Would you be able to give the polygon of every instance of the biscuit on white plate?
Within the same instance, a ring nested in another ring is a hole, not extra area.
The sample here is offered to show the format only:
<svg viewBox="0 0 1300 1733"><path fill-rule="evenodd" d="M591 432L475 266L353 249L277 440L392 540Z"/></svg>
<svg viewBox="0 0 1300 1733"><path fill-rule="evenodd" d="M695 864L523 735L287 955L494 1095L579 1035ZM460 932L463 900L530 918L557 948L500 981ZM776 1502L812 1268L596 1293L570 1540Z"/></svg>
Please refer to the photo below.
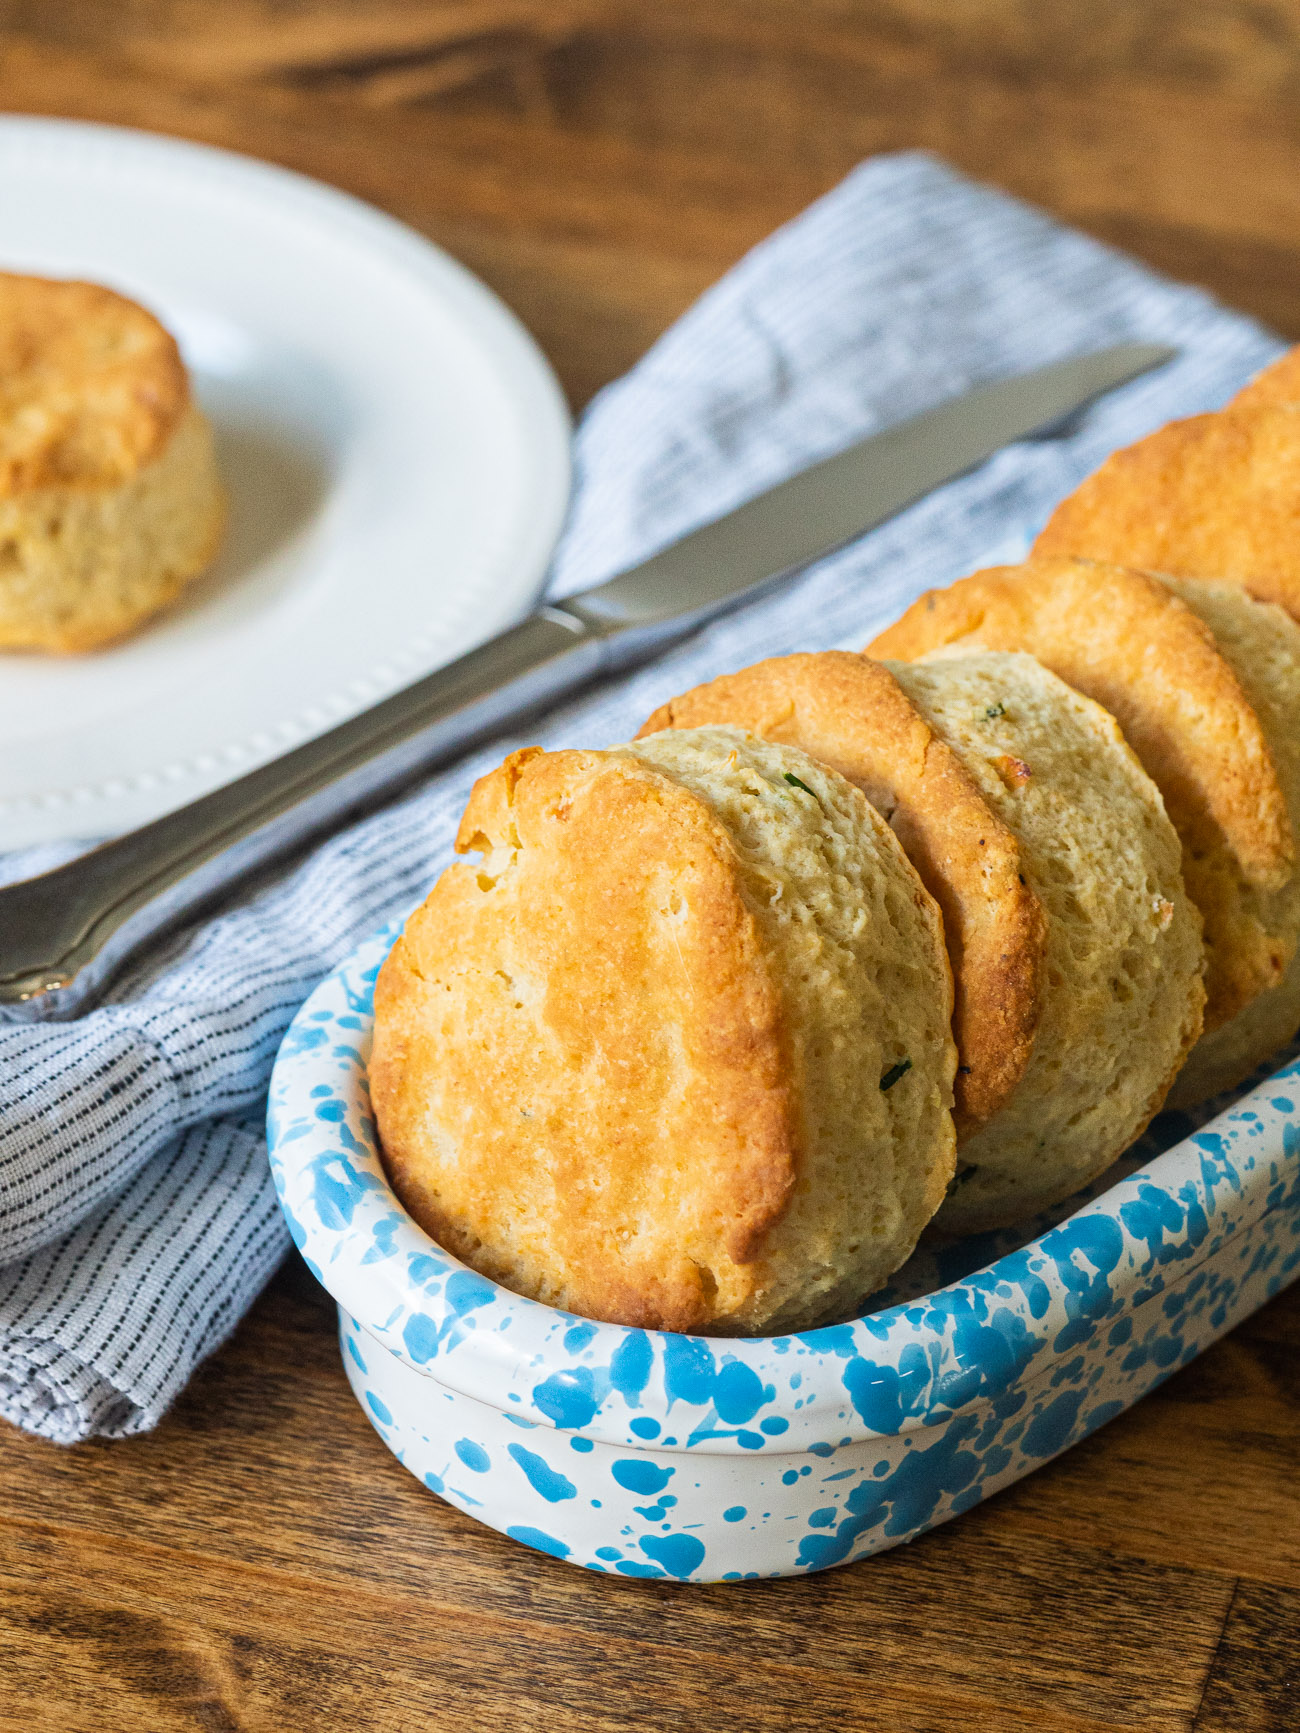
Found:
<svg viewBox="0 0 1300 1733"><path fill-rule="evenodd" d="M407 1209L450 1252L515 1292L599 1319L679 1331L750 1334L789 1330L848 1315L906 1259L953 1177L951 978L937 910L886 824L851 784L799 752L723 728L661 734L611 751L518 752L475 786L456 843L482 861L450 866L407 925L377 979L371 1087L388 1174Z"/></svg>
<svg viewBox="0 0 1300 1733"><path fill-rule="evenodd" d="M639 738L670 727L739 726L776 743L796 746L855 783L889 823L940 909L954 978L953 1030L959 1052L954 1109L959 1142L1004 1106L1028 1065L1039 1014L1047 920L1023 869L1018 840L988 804L959 757L931 727L887 668L859 654L831 651L774 658L702 685L661 705L641 728Z"/></svg>
<svg viewBox="0 0 1300 1733"><path fill-rule="evenodd" d="M1179 840L1155 785L1130 750L1112 716L1025 654L986 652L938 653L911 664L891 663L889 669L938 735L957 753L989 802L1017 838L1024 870L1048 917L1040 1018L1025 1074L1002 1109L960 1144L955 1183L935 1226L959 1234L1008 1224L1064 1199L1104 1172L1157 1113L1200 1030L1204 998L1199 917L1183 889Z"/></svg>
<svg viewBox="0 0 1300 1733"><path fill-rule="evenodd" d="M81 653L122 637L168 604L211 562L221 538L225 509L208 424L192 400L188 378L174 340L150 312L108 289L89 283L0 274L0 648Z"/></svg>

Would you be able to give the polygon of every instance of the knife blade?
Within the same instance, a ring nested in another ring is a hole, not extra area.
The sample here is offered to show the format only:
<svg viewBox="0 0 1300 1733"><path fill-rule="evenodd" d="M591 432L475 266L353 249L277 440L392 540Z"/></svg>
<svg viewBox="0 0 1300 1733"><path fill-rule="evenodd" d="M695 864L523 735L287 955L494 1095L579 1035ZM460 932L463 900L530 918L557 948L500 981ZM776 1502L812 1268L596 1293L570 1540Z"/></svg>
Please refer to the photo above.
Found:
<svg viewBox="0 0 1300 1733"><path fill-rule="evenodd" d="M642 663L721 613L737 607L981 463L1008 443L1042 434L1106 392L1173 358L1176 350L1136 342L1064 361L982 387L880 432L810 467L595 588L548 607L357 716L245 775L48 873L0 889L0 1017L12 1020L69 1016L83 1009L131 952L252 870L291 850L338 820L392 795L403 783L512 723L525 721L599 676Z"/></svg>

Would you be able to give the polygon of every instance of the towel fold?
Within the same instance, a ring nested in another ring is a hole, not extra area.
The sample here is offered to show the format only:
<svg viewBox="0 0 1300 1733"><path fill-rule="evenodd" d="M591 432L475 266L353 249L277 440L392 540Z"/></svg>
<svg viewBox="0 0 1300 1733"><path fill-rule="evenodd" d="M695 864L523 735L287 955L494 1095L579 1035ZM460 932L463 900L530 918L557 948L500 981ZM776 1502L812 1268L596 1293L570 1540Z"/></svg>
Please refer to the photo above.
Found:
<svg viewBox="0 0 1300 1733"><path fill-rule="evenodd" d="M576 495L547 589L556 598L593 584L847 442L987 381L1120 341L1145 338L1177 345L1179 360L1100 401L1059 438L1020 443L810 570L779 593L713 626L647 668L594 690L530 728L528 739L551 747L627 740L656 705L685 688L769 654L863 644L922 589L1023 553L1053 504L1113 450L1173 417L1216 407L1283 346L1255 323L919 153L875 158L745 258L628 373L591 403L576 436ZM73 1023L0 1024L0 1414L55 1441L124 1436L153 1426L201 1360L229 1334L287 1248L257 1116L280 1035L303 997L362 937L418 902L444 865L470 783L521 740L501 739L430 780L413 795L334 835L297 866L259 877L220 912L169 938L120 978L101 1006ZM0 863L7 878L48 864L34 855Z"/></svg>

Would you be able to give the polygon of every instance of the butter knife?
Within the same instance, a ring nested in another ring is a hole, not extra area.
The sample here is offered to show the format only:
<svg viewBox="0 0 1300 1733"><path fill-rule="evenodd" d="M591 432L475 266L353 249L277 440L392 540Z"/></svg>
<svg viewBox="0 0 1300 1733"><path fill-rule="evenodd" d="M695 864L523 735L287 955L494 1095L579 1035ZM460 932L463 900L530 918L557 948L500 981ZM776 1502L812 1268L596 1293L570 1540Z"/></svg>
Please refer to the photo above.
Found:
<svg viewBox="0 0 1300 1733"><path fill-rule="evenodd" d="M250 872L491 734L536 715L598 676L631 667L885 520L1017 439L1042 435L1108 391L1169 360L1177 352L1165 346L1133 343L1078 357L983 387L882 431L803 471L605 583L536 612L509 630L344 723L230 783L53 871L0 889L0 1019L45 1019L83 1010L131 951Z"/></svg>

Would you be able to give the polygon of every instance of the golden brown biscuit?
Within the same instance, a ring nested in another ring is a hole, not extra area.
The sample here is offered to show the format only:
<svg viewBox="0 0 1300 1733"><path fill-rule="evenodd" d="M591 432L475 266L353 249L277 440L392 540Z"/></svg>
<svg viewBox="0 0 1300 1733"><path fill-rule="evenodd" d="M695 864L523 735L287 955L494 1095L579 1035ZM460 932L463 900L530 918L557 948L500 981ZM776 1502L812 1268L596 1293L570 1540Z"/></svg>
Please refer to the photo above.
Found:
<svg viewBox="0 0 1300 1733"><path fill-rule="evenodd" d="M1131 447L1114 453L1055 510L1033 548L1033 560L1079 557L1189 577L1236 582L1259 600L1274 602L1300 618L1300 410L1269 406L1237 408L1172 422Z"/></svg>
<svg viewBox="0 0 1300 1733"><path fill-rule="evenodd" d="M1201 1028L1202 1004L1200 921L1182 886L1179 842L1158 793L1109 715L1025 654L947 651L891 669L932 728L960 758L988 802L1018 839L1023 869L1048 918L1040 1020L1027 1070L1001 1110L960 1144L957 1179L935 1225L960 1234L1010 1224L1069 1197L1105 1170L1158 1111Z"/></svg>
<svg viewBox="0 0 1300 1733"><path fill-rule="evenodd" d="M1225 1025L1261 993L1279 984L1296 945L1296 925L1289 892L1296 857L1287 802L1269 737L1237 673L1204 621L1155 577L1101 564L1067 561L1035 561L1023 567L989 570L922 597L869 647L873 655L913 660L941 646L1023 649L1112 713L1161 793L1184 847L1183 872L1189 894L1203 915L1207 956L1205 1030Z"/></svg>
<svg viewBox="0 0 1300 1733"><path fill-rule="evenodd" d="M1263 727L1284 794L1293 835L1300 837L1300 626L1278 607L1256 601L1235 586L1165 577L1160 581L1189 606L1212 632L1217 646L1235 671ZM1169 1096L1171 1106L1188 1107L1236 1085L1290 1041L1300 1026L1300 947L1296 949L1280 981L1263 992L1226 1024L1202 1037ZM1276 896L1279 925L1300 936L1300 868Z"/></svg>
<svg viewBox="0 0 1300 1733"><path fill-rule="evenodd" d="M456 1256L515 1291L601 1319L666 1329L758 1333L845 1315L905 1259L953 1177L951 986L938 913L889 829L854 787L804 755L730 730L701 729L606 752L518 753L475 787L456 844L484 859L450 867L406 928L378 976L371 1086L387 1169L407 1209Z"/></svg>
<svg viewBox="0 0 1300 1733"><path fill-rule="evenodd" d="M638 739L668 728L687 729L716 724L739 726L768 740L800 748L856 785L891 825L942 914L955 987L953 1027L959 1054L955 1115L960 1139L1003 1107L1028 1065L1040 1013L1040 974L1046 942L1044 911L1026 881L1018 840L991 808L957 755L927 722L887 668L856 654L833 651L773 659L712 681L662 705L642 727Z"/></svg>
<svg viewBox="0 0 1300 1733"><path fill-rule="evenodd" d="M174 341L154 317L132 302L98 285L0 274L0 647L74 651L88 650L125 634L163 607L210 562L220 537L224 510L207 423L191 401L188 380Z"/></svg>
<svg viewBox="0 0 1300 1733"><path fill-rule="evenodd" d="M1229 402L1230 409L1288 405L1300 405L1300 346L1296 346L1263 370Z"/></svg>

